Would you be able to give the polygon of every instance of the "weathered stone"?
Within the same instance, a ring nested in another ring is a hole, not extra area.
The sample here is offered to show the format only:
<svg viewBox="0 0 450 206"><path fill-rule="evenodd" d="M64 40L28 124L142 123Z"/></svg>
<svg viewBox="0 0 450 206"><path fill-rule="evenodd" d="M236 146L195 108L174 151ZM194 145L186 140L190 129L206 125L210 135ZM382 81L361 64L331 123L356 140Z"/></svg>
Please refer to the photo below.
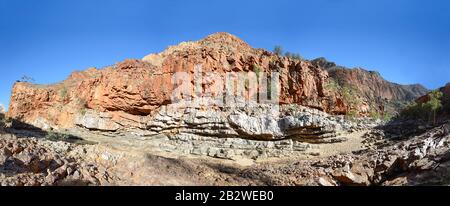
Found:
<svg viewBox="0 0 450 206"><path fill-rule="evenodd" d="M276 117L268 116L251 117L245 114L241 113L231 114L228 118L229 122L231 126L235 127L240 134L253 137L256 139L276 139L282 136Z"/></svg>
<svg viewBox="0 0 450 206"><path fill-rule="evenodd" d="M333 184L328 180L322 177L321 176L318 180L318 184L321 186L336 186Z"/></svg>
<svg viewBox="0 0 450 206"><path fill-rule="evenodd" d="M361 176L362 175L355 174L350 171L338 171L333 174L333 176L340 184L345 185L353 185L366 186L370 184L367 179Z"/></svg>
<svg viewBox="0 0 450 206"><path fill-rule="evenodd" d="M324 111L335 113L346 113L345 105L338 92L328 91L325 86L328 80L327 72L306 61L293 60L275 55L269 52L252 48L243 41L232 35L224 33L217 33L199 41L172 47L161 53L148 56L143 60L128 60L100 70L94 68L81 72L75 72L65 81L55 85L39 86L26 83L16 83L13 89L9 116L22 122L39 127L64 129L79 125L87 128L108 131L138 127L141 121L131 116L152 116L161 106L171 104L173 91L172 76L175 72L194 72L194 65L201 64L204 72L213 71L223 78L226 72L235 71L247 71L268 72L273 70L275 65L283 67L277 69L280 73L280 103L285 104L298 104L318 108ZM274 131L278 133L275 121L270 118L257 119L263 124L264 128L251 127L247 124L250 133L261 132L263 136L271 136ZM129 114L129 117L115 118L114 114L120 111ZM101 116L106 113L111 113L112 118ZM125 119L129 119L131 123L124 123Z"/></svg>
<svg viewBox="0 0 450 206"><path fill-rule="evenodd" d="M82 127L93 130L108 131L117 131L120 127L120 125L115 122L112 121L111 118L106 117L102 117L102 115L100 114L96 114L92 112L90 112L83 115L78 116L75 120L75 124Z"/></svg>
<svg viewBox="0 0 450 206"><path fill-rule="evenodd" d="M358 98L361 103L357 105L353 105L353 109L359 112L360 114L369 116L371 112L376 111L380 112L382 114L386 112L391 113L398 113L402 107L400 106L402 102L415 100L417 98L428 93L430 91L420 84L406 85L401 85L387 81L376 71L369 71L362 68L354 68L352 69L339 66L332 62L328 62L325 58L319 58L312 61L312 63L326 69L332 79L340 85L353 90L356 94L351 98Z"/></svg>

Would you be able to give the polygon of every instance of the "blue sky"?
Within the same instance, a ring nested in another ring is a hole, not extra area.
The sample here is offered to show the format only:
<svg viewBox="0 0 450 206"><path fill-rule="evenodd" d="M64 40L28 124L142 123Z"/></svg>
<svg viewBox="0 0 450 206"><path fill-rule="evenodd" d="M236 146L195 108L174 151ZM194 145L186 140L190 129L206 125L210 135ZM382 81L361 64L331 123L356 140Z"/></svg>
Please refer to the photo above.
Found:
<svg viewBox="0 0 450 206"><path fill-rule="evenodd" d="M322 56L341 65L352 67L360 66L372 70L377 70L388 80L404 84L413 83L420 83L429 88L436 88L450 81L450 1L442 0L427 1L423 0L319 0L311 1L291 0L254 1L236 0L207 0L203 1L171 0L151 1L135 0L42 0L38 1L20 0L0 0L0 103L8 105L12 84L24 75L32 76L38 83L52 83L64 80L73 70L82 70L92 66L99 67L110 65L128 58L140 58L150 53L162 51L169 45L177 44L182 41L200 39L214 32L225 31L236 35L255 47L271 50L275 45L282 45L285 50L299 53L303 56L310 59Z"/></svg>

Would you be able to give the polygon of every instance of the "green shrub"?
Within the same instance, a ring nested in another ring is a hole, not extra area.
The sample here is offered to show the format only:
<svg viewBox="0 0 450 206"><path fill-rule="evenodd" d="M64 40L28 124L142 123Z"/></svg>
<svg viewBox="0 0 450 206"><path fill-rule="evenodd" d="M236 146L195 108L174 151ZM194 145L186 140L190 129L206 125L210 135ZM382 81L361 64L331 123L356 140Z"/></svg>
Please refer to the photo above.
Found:
<svg viewBox="0 0 450 206"><path fill-rule="evenodd" d="M382 117L382 116L379 112L374 109L371 109L369 113L369 116L374 119L381 119Z"/></svg>
<svg viewBox="0 0 450 206"><path fill-rule="evenodd" d="M85 116L86 112L87 114L87 109L85 108L81 108L80 110L80 114L83 116Z"/></svg>
<svg viewBox="0 0 450 206"><path fill-rule="evenodd" d="M340 88L343 99L347 104L348 111L347 116L353 118L357 116L358 116L358 112L355 108L360 104L360 101L357 94L356 90L350 87L346 86L343 86Z"/></svg>
<svg viewBox="0 0 450 206"><path fill-rule="evenodd" d="M341 89L341 85L340 87L339 83L332 79L331 79L325 84L324 88L327 90L335 91L336 92L340 90Z"/></svg>
<svg viewBox="0 0 450 206"><path fill-rule="evenodd" d="M342 96L343 100L347 105L348 112L347 112L346 116L350 119L352 119L358 116L358 112L355 108L360 104L360 100L357 94L357 90L349 86L342 86L336 81L332 79L330 79L324 87L326 90L330 90L336 92L340 92ZM379 118L381 116L375 111L371 111L370 115L375 118Z"/></svg>
<svg viewBox="0 0 450 206"><path fill-rule="evenodd" d="M19 82L34 83L35 81L35 79L29 76L25 75L24 74L18 82Z"/></svg>
<svg viewBox="0 0 450 206"><path fill-rule="evenodd" d="M357 90L351 87L347 86L341 86L340 88L343 99L348 105L348 106L352 108L355 107L360 104L360 101L357 94Z"/></svg>
<svg viewBox="0 0 450 206"><path fill-rule="evenodd" d="M394 116L394 115L386 111L381 111L381 112L374 108L372 108L369 113L369 117L371 117L373 119L377 119L382 120L387 122L391 120Z"/></svg>
<svg viewBox="0 0 450 206"><path fill-rule="evenodd" d="M413 118L420 119L431 122L436 123L436 119L437 115L441 111L443 107L442 101L443 93L437 90L432 92L428 95L430 99L426 102L422 103L417 103L415 102L408 105L406 109L402 111L401 115L408 118Z"/></svg>
<svg viewBox="0 0 450 206"><path fill-rule="evenodd" d="M253 64L253 73L254 71L257 77L258 82L259 80L259 78L261 73L261 69L257 64Z"/></svg>
<svg viewBox="0 0 450 206"><path fill-rule="evenodd" d="M289 52L287 52L283 55L289 58L293 57L291 56L293 55Z"/></svg>
<svg viewBox="0 0 450 206"><path fill-rule="evenodd" d="M389 113L385 113L382 118L382 120L387 122L392 120L394 117L395 116Z"/></svg>
<svg viewBox="0 0 450 206"><path fill-rule="evenodd" d="M61 99L65 99L67 95L68 91L66 87L63 87L59 92L59 94L61 98Z"/></svg>
<svg viewBox="0 0 450 206"><path fill-rule="evenodd" d="M275 46L273 52L274 53L279 56L281 56L283 54L283 50L281 46Z"/></svg>
<svg viewBox="0 0 450 206"><path fill-rule="evenodd" d="M423 113L421 105L415 102L413 102L406 106L406 108L401 112L401 116L407 117L410 118L421 118L423 117Z"/></svg>
<svg viewBox="0 0 450 206"><path fill-rule="evenodd" d="M350 109L345 116L345 117L347 120L351 120L351 121L355 120L358 115L358 112L356 110L352 109Z"/></svg>
<svg viewBox="0 0 450 206"><path fill-rule="evenodd" d="M297 60L304 60L304 59L303 56L302 58L300 54L296 53L291 53L287 52L285 55L286 57Z"/></svg>
<svg viewBox="0 0 450 206"><path fill-rule="evenodd" d="M437 123L436 122L436 118L437 112L439 112L442 108L443 107L442 102L443 93L439 91L434 91L429 94L430 98L430 100L423 105L426 111L428 111L432 116L433 120L433 124Z"/></svg>
<svg viewBox="0 0 450 206"><path fill-rule="evenodd" d="M84 116L86 114L87 110L87 101L84 99L80 99L82 98L75 100L77 101L77 105L78 105L80 109L79 108L79 113Z"/></svg>

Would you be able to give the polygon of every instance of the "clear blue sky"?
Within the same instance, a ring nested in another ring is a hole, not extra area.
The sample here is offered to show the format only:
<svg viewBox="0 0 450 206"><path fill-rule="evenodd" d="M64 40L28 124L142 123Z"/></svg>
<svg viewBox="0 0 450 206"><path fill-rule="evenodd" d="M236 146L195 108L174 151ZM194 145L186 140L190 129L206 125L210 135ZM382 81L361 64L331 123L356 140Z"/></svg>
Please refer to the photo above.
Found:
<svg viewBox="0 0 450 206"><path fill-rule="evenodd" d="M341 65L352 67L360 66L372 70L377 70L388 80L400 83L420 83L430 88L436 88L450 81L450 1L444 0L429 1L425 0L335 0L293 1L277 0L268 1L260 0L251 1L239 0L207 0L203 1L171 0L152 1L134 0L41 0L37 1L23 0L0 0L0 102L5 105L9 102L10 91L13 83L24 75L32 76L39 83L53 83L64 79L74 70L82 70L92 66L99 67L110 65L128 58L140 58L147 54L164 50L166 46L176 44L181 41L196 40L214 32L225 31L236 35L255 47L271 50L275 45L282 45L286 50L299 53L308 59L323 56Z"/></svg>

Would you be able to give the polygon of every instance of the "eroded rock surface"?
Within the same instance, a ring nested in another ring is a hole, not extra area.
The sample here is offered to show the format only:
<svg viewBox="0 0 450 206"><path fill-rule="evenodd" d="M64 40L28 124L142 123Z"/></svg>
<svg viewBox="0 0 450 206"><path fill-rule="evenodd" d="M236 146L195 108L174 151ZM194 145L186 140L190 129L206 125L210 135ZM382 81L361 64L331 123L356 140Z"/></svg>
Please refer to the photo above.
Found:
<svg viewBox="0 0 450 206"><path fill-rule="evenodd" d="M102 69L93 68L71 74L67 80L53 85L37 85L21 82L15 83L6 120L0 111L0 185L324 185L398 185L449 184L449 124L447 116L439 119L439 126L414 120L386 122L365 117L373 111L384 113L384 101L408 101L425 92L421 86L402 86L389 83L375 73L362 70L342 70L329 62L291 59L260 49L255 49L236 37L226 33L216 33L196 42L185 42L157 54L148 55L141 60L127 60ZM204 97L221 97L214 89L229 72L250 72L258 75L279 73L280 102L248 102L251 96L267 95L268 91L252 91L253 85L245 85L248 95L220 105L201 103ZM187 83L192 92L182 93L174 92L179 83L173 83L173 75L180 72L196 75L198 64L202 66L200 86L201 92L195 91L195 75ZM343 89L330 87L334 81L360 88L357 96L350 100ZM194 101L172 101L183 96ZM444 99L448 99L448 86L443 88ZM216 75L211 77L205 74L210 72ZM357 110L353 117L349 113ZM443 107L448 108L448 100ZM71 137L81 141L72 141Z"/></svg>
<svg viewBox="0 0 450 206"><path fill-rule="evenodd" d="M47 140L32 138L21 138L8 134L0 135L0 184L5 185L320 185L324 186L343 185L450 185L449 167L450 123L446 123L422 134L413 136L404 141L392 141L379 130L373 130L365 134L365 146L352 152L324 157L299 158L296 154L276 159L264 159L245 165L227 159L227 154L218 152L208 158L186 154L162 153L138 148L129 144L116 144L80 145L62 142L52 142ZM279 146L269 142L261 142L256 145L266 151ZM216 144L248 145L225 140ZM199 141L203 142L208 140L197 140L184 137L178 141L192 142ZM288 151L287 147L279 147L280 151ZM210 148L216 148L211 143Z"/></svg>
<svg viewBox="0 0 450 206"><path fill-rule="evenodd" d="M381 114L390 114L388 115L396 114L403 109L407 102L413 101L429 92L430 91L420 84L406 85L402 85L390 82L386 80L377 71L369 71L362 68L355 68L351 69L341 66L336 65L334 62L330 62L323 58L316 58L312 63L326 69L330 77L336 82L345 87L356 91L355 97L359 97L360 101L355 109L362 114L369 114L377 111Z"/></svg>
<svg viewBox="0 0 450 206"><path fill-rule="evenodd" d="M93 68L80 72L73 73L66 81L53 85L35 85L22 82L14 84L8 116L22 122L39 127L63 129L78 126L106 131L115 131L121 129L146 129L147 125L155 118L154 114L161 112L164 106L170 106L174 89L173 76L176 72L194 73L196 65L202 65L202 73L213 72L218 78L204 78L202 83L204 91L211 90L218 79L224 79L227 72L245 72L252 71L259 74L279 73L280 88L280 104L296 104L315 108L329 113L346 114L346 105L338 92L326 89L324 85L328 82L328 75L325 70L306 61L295 60L279 56L261 49L255 49L236 37L226 33L216 33L200 41L184 43L170 47L162 53L149 55L142 60L128 60L100 70ZM256 129L247 124L243 125L248 130L256 130L243 132L254 132L266 135L267 131ZM267 130L272 130L270 122L264 122L268 125ZM193 93L186 96L193 97Z"/></svg>
<svg viewBox="0 0 450 206"><path fill-rule="evenodd" d="M77 146L72 144L61 142L55 142L39 140L35 138L18 138L7 134L1 135L0 142L0 184L3 186L27 186L50 185L62 184L62 181L69 181L77 185L97 184L98 182L95 178L95 173L96 167L93 165L87 165L82 163L86 155L90 152L89 147Z"/></svg>

